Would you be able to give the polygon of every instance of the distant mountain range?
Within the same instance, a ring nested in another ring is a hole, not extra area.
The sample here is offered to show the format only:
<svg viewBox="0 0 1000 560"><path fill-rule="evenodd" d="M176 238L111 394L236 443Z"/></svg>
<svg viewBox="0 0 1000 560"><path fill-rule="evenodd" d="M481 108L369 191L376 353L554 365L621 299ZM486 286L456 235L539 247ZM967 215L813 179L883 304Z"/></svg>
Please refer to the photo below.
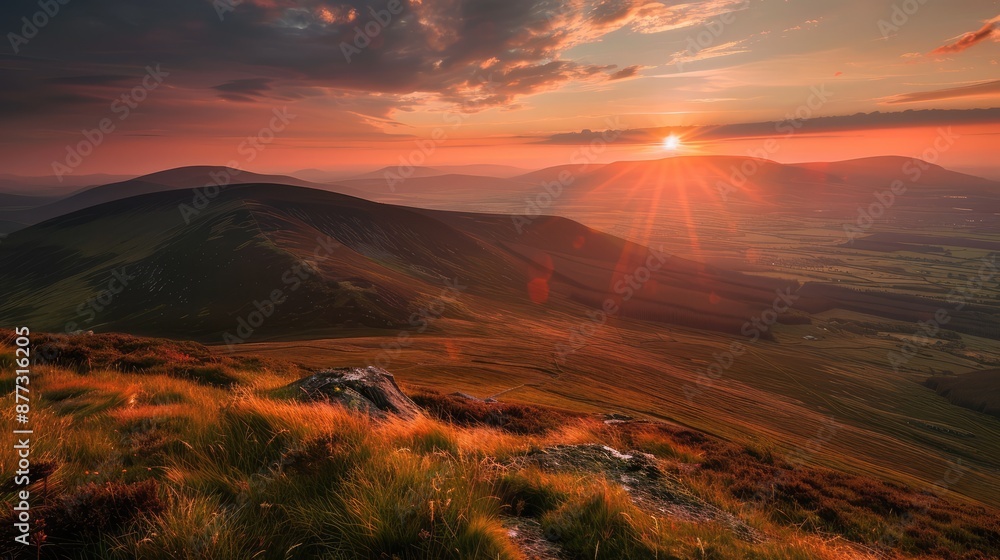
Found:
<svg viewBox="0 0 1000 560"><path fill-rule="evenodd" d="M417 178L434 177L446 175L471 175L484 177L507 178L525 174L528 170L512 166L493 164L472 164L468 165L442 166L429 167L404 165L384 167L371 172L347 178L337 178L335 182L341 182L347 180L369 180L373 179L385 181L387 177L396 177ZM295 175L299 176L303 172L296 172ZM334 183L334 178L329 180ZM314 172L313 176L317 176Z"/></svg>
<svg viewBox="0 0 1000 560"><path fill-rule="evenodd" d="M226 186L199 204L189 185L226 168L185 168L92 189L53 204L69 212L14 232L0 244L0 288L6 296L0 306L1 327L26 322L41 330L114 330L148 334L214 339L234 330L257 310L275 308L266 321L252 328L256 336L294 336L351 329L404 328L450 284L462 284L467 295L452 315L486 320L497 307L527 314L545 310L583 316L596 310L653 321L738 333L747 319L772 306L777 294L797 291L800 300L783 321L809 321L805 315L840 307L907 321L920 320L942 305L936 299L856 291L835 286L748 275L680 258L592 229L566 218L538 215L525 222L508 215L427 210L382 204L304 185L257 183ZM640 166L628 164L602 166L591 179L593 186L620 177L678 165L669 161ZM951 329L982 334L982 309L972 305L954 314ZM812 180L828 177L830 172L775 165L768 172ZM287 178L239 174L239 180ZM267 304L278 289L281 303Z"/></svg>
<svg viewBox="0 0 1000 560"><path fill-rule="evenodd" d="M951 209L942 203L965 198L962 211L989 217L1000 211L1000 182L951 171L935 165L904 157L878 157L836 162L786 164L743 157L719 156L693 156L602 164L580 162L528 172L504 165L418 167L390 184L385 173L399 174L398 168L389 168L332 183L314 181L283 175L268 175L211 166L183 167L78 190L73 194L57 196L46 190L31 196L30 185L0 187L0 234L91 206L135 195L174 189L192 189L216 183L219 176L231 183L271 183L310 187L387 203L443 210L524 213L526 209L581 219L592 209L633 212L671 212L675 203L726 204L733 214L822 212L829 217L854 218L861 203L868 203L876 190L886 190L896 180L908 187L907 196L896 199L896 211L924 213ZM545 196L545 184L560 191L545 208L532 208L525 201ZM314 169L317 179L325 173Z"/></svg>
<svg viewBox="0 0 1000 560"><path fill-rule="evenodd" d="M426 177L416 175L390 186L384 177L346 180L339 182L373 200L440 209L462 210L473 209L517 214L525 209L525 196L532 199L541 194L546 184L559 193L544 210L579 219L591 208L645 213L658 211L657 205L668 204L663 210L672 212L676 203L724 205L735 214L785 213L798 214L819 210L830 217L855 218L859 207L870 203L876 190L884 191L897 181L907 188L907 195L896 198L897 210L922 212L942 209L943 203L957 196L967 197L972 213L989 215L1000 211L1000 182L955 172L936 165L905 157L878 157L827 163L782 164L768 160L726 156L694 156L642 161L627 161L605 164L581 162L552 167L507 178L485 177L457 174Z"/></svg>

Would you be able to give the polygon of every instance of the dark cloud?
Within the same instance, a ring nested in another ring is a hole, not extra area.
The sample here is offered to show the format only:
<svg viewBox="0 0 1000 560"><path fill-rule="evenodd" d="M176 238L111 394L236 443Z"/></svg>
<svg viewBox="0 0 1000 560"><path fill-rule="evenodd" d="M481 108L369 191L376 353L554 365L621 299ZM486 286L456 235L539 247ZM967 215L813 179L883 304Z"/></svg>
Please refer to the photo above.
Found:
<svg viewBox="0 0 1000 560"><path fill-rule="evenodd" d="M232 80L212 87L219 92L222 98L233 101L253 101L267 93L271 88L270 84L273 80L266 78L249 78Z"/></svg>
<svg viewBox="0 0 1000 560"><path fill-rule="evenodd" d="M813 133L845 131L858 129L915 126L943 126L965 124L1000 123L1000 108L957 110L911 110L896 112L876 112L851 115L814 118L808 121L808 130ZM781 122L764 122L703 126L697 126L632 129L620 131L616 143L648 144L661 142L664 137L672 133L684 135L687 139L720 139L744 137L766 137L784 133L777 130ZM585 144L602 137L605 131L585 131L557 134L540 141L546 144Z"/></svg>
<svg viewBox="0 0 1000 560"><path fill-rule="evenodd" d="M952 54L963 51L988 38L1000 36L997 29L1000 29L1000 15L987 23L977 31L966 33L956 40L950 43L937 48L928 54L932 55Z"/></svg>
<svg viewBox="0 0 1000 560"><path fill-rule="evenodd" d="M20 54L74 67L73 74L56 78L70 86L79 74L116 75L124 68L140 69L155 62L172 69L172 87L211 89L227 99L246 101L265 95L280 96L287 85L395 95L428 92L450 101L477 99L482 106L510 104L516 97L551 89L573 80L605 80L611 67L568 61L559 56L567 49L627 26L643 33L695 24L733 6L733 0L715 0L675 6L641 0L401 0L402 12L390 15L388 0L242 0L173 0L169 2L134 2L126 0L83 0L66 4L51 22L20 48ZM38 8L31 2L6 2L0 9L0 19L15 23ZM45 72L21 68L19 79L29 83ZM631 74L627 68L609 77L620 78Z"/></svg>
<svg viewBox="0 0 1000 560"><path fill-rule="evenodd" d="M91 112L103 105L107 105L109 101L92 92L93 87L81 87L70 84L60 83L53 78L30 76L19 80L7 81L4 87L0 88L0 117L7 119L17 119L34 121L41 116L60 117L70 114Z"/></svg>
<svg viewBox="0 0 1000 560"><path fill-rule="evenodd" d="M52 78L48 81L53 84L75 86L79 85L86 86L119 86L131 79L131 76L116 74L106 74L104 75L96 75L64 76Z"/></svg>

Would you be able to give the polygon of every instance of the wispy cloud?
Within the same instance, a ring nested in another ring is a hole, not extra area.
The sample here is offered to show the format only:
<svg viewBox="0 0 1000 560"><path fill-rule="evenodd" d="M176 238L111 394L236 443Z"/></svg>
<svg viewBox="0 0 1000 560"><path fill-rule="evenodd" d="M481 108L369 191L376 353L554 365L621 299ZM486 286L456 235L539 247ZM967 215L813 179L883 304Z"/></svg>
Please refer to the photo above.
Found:
<svg viewBox="0 0 1000 560"><path fill-rule="evenodd" d="M815 27L820 24L820 19L810 19L792 27L787 28L783 30L783 32L798 31L811 29Z"/></svg>
<svg viewBox="0 0 1000 560"><path fill-rule="evenodd" d="M699 50L693 54L689 51L683 51L674 54L668 64L685 63L721 57L750 52L749 46L751 42L752 38L746 38L707 47Z"/></svg>
<svg viewBox="0 0 1000 560"><path fill-rule="evenodd" d="M988 96L995 96L1000 95L1000 80L994 80L967 85L920 92L915 92L897 95L881 100L885 104L897 104L923 102L967 97Z"/></svg>
<svg viewBox="0 0 1000 560"><path fill-rule="evenodd" d="M628 78L637 76L642 67L638 65L634 65L622 69L612 74L609 78L611 80L616 80Z"/></svg>
<svg viewBox="0 0 1000 560"><path fill-rule="evenodd" d="M270 83L272 80L265 78L250 78L233 80L214 86L213 89L218 90L222 98L232 101L242 101L247 102L252 101L261 96L270 89Z"/></svg>

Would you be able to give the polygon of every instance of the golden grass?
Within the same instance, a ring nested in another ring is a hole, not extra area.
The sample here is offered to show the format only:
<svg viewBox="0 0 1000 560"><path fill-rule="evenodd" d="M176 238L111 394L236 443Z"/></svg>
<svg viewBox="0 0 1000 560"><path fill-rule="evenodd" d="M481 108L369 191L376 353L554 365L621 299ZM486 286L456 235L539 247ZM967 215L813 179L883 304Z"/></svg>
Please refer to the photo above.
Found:
<svg viewBox="0 0 1000 560"><path fill-rule="evenodd" d="M797 520L811 512L799 507L793 515L777 515L773 508L793 506L796 493L777 505L740 498L731 490L757 469L781 462L767 448L745 449L675 427L643 423L608 425L593 416L554 416L562 423L524 435L487 425L460 425L433 418L375 420L335 405L282 398L274 391L290 381L296 370L231 369L237 383L224 388L166 373L42 366L34 373L32 423L37 435L32 459L57 465L47 482L48 494L37 510L41 518L68 519L75 533L48 526L42 557L109 558L486 558L521 559L532 552L508 530L512 519L533 519L569 558L864 558L868 549L831 532L834 525L799 526ZM636 503L618 482L599 472L547 471L519 459L528 453L557 445L597 444L653 454L658 464L702 500L735 514L767 537L764 543L746 542L715 521L680 518ZM85 503L104 529L89 531L69 503ZM889 549L900 558L913 556L919 541L908 541L909 550ZM939 541L959 558L968 552L952 541ZM158 500L149 499L138 485L155 483ZM954 523L955 530L975 530L969 519ZM0 475L9 480L14 468L5 460ZM0 432L0 444L9 449L12 435ZM860 482L828 479L849 489ZM125 512L121 504L148 504ZM995 516L982 527L996 527Z"/></svg>

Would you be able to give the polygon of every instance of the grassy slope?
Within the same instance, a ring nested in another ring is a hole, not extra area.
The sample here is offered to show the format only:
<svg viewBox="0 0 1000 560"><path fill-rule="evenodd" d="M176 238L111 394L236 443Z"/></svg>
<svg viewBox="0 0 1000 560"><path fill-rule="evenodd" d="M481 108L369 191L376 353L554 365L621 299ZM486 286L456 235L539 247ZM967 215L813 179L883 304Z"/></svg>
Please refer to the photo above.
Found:
<svg viewBox="0 0 1000 560"><path fill-rule="evenodd" d="M499 427L483 424L481 406L425 393L417 398L443 418L380 422L333 405L289 400L276 390L304 373L300 367L264 358L215 356L202 346L113 335L54 340L60 347L57 366L37 366L33 379L34 469L51 471L44 491L36 484L35 516L48 520L42 557L161 558L526 558L538 544L521 536L532 528L551 538L568 558L859 558L877 549L902 559L925 553L947 558L976 558L1000 552L1000 525L995 511L929 497L870 479L794 465L765 444L740 446L668 424L606 424L590 416L513 406L502 409L524 420ZM593 443L653 454L650 467L664 485L745 521L763 540L743 541L720 522L666 513L632 498L609 473L581 474L589 465L557 470L523 460L534 450ZM0 349L5 371L9 371L11 347ZM1 382L9 389L13 379L6 372ZM4 480L12 467L4 462Z"/></svg>
<svg viewBox="0 0 1000 560"><path fill-rule="evenodd" d="M809 462L885 477L924 488L937 488L953 463L959 462L968 469L946 489L994 506L1000 503L1000 420L955 406L922 385L928 366L974 368L976 361L959 359L943 350L927 348L896 374L885 363L886 352L899 348L894 340L841 331L821 318L811 325L778 325L777 343L761 341L751 345L746 338L618 319L598 329L560 366L552 358L557 345L568 341L571 329L590 325L587 317L537 308L531 320L528 312L513 306L474 316L473 320L440 318L428 334L416 335L400 351L385 351L386 336L337 334L337 339L248 343L246 352L295 361L313 367L362 364L378 356L403 381L417 387L448 387L482 397L514 388L505 398L527 403L538 403L586 412L616 410L649 418L669 420L730 439L749 441L762 436L788 452L809 448ZM734 340L744 342L748 349L718 379L699 386L699 377ZM482 309L473 296L462 296L457 303L467 309ZM698 392L689 400L684 389L692 387ZM821 336L822 340L804 341L806 334ZM824 435L831 424L836 428L831 437ZM313 332L309 338L323 337L323 332Z"/></svg>

